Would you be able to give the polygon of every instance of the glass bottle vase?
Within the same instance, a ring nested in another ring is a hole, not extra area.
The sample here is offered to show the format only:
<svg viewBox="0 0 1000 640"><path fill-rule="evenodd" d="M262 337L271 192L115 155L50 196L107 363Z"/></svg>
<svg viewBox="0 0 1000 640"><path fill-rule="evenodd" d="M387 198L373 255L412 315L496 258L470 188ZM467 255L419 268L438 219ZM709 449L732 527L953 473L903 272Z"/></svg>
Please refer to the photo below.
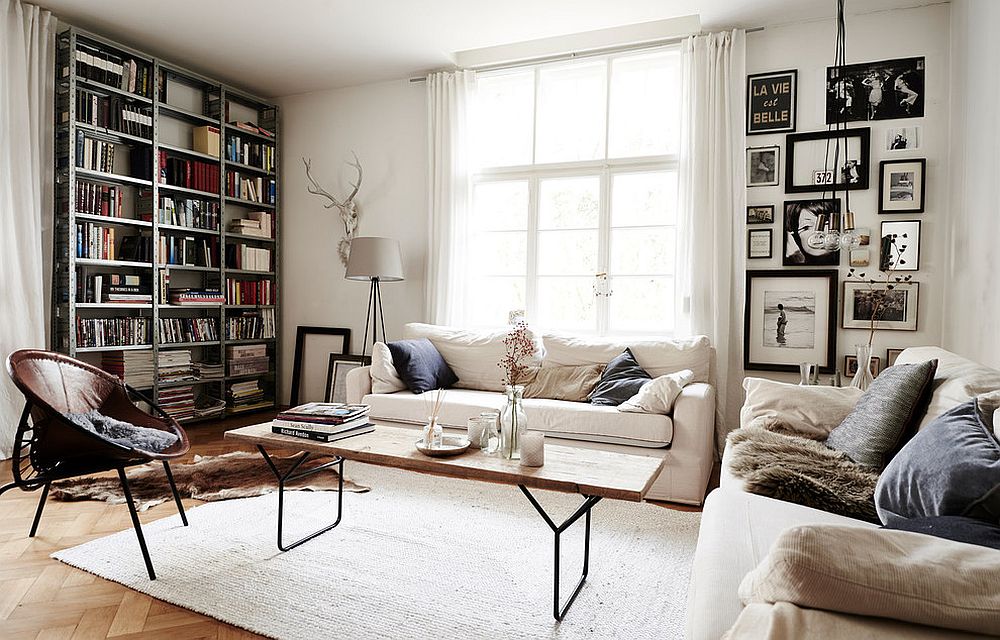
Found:
<svg viewBox="0 0 1000 640"><path fill-rule="evenodd" d="M871 372L872 349L870 344L856 344L857 371L851 381L850 386L861 390L866 391L872 383L874 378Z"/></svg>
<svg viewBox="0 0 1000 640"><path fill-rule="evenodd" d="M527 421L522 405L523 391L523 386L518 385L514 386L508 385L506 389L507 403L500 416L501 442L501 454L508 459L520 459L520 437L526 429Z"/></svg>

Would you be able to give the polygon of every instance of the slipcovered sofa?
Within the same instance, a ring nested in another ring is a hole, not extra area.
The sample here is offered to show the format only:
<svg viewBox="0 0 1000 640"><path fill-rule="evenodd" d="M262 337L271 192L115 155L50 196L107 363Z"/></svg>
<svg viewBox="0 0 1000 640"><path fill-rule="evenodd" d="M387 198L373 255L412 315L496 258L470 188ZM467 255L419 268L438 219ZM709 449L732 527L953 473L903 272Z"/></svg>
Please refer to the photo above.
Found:
<svg viewBox="0 0 1000 640"><path fill-rule="evenodd" d="M528 429L544 432L550 443L608 450L666 458L666 463L650 490L647 499L702 504L714 461L715 389L709 382L714 352L705 336L676 340L641 338L636 339L587 337L550 333L532 335L537 347L533 358L535 366L548 367L605 364L630 347L640 365L654 377L689 369L694 373L693 382L684 387L670 415L622 412L613 407L541 398L524 399L524 406L528 419ZM460 380L446 395L439 421L446 428L465 429L466 419L485 410L500 410L505 403L500 362L505 349L503 340L510 329L474 331L411 322L404 329L404 339L429 338ZM425 398L403 390L390 393L373 393L372 367L353 369L347 377L347 401L369 404L373 420L419 428L427 421Z"/></svg>

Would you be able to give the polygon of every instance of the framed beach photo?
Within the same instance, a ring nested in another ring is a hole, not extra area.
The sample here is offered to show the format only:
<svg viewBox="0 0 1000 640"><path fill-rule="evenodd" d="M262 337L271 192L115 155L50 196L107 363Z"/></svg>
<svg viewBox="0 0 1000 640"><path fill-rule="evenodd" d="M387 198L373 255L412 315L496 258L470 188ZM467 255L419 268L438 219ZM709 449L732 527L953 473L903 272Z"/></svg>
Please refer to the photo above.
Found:
<svg viewBox="0 0 1000 640"><path fill-rule="evenodd" d="M772 224L775 220L775 205L747 205L746 224L750 225L763 224Z"/></svg>
<svg viewBox="0 0 1000 640"><path fill-rule="evenodd" d="M842 326L846 329L905 330L917 331L919 295L919 283L914 282L894 283L890 285L884 283L844 282Z"/></svg>
<svg viewBox="0 0 1000 640"><path fill-rule="evenodd" d="M785 371L796 372L801 362L818 363L821 372L832 373L836 366L836 327L838 276L837 270L820 270L792 272L779 270L756 270L747 272L744 320L744 368L750 370Z"/></svg>
<svg viewBox="0 0 1000 640"><path fill-rule="evenodd" d="M779 185L779 158L780 146L775 145L763 147L752 147L747 149L747 169L746 174L748 187L775 186Z"/></svg>
<svg viewBox="0 0 1000 640"><path fill-rule="evenodd" d="M747 257L750 259L763 259L772 257L772 229L752 229L748 230Z"/></svg>
<svg viewBox="0 0 1000 640"><path fill-rule="evenodd" d="M879 167L879 213L923 213L925 208L926 159L914 159L912 160L901 160L881 161Z"/></svg>

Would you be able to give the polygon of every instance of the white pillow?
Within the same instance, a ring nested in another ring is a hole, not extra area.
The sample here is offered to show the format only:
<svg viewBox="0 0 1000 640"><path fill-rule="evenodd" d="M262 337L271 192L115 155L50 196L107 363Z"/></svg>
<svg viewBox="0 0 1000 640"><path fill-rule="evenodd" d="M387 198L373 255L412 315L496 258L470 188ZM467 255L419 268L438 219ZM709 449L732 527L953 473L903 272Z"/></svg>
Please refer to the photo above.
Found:
<svg viewBox="0 0 1000 640"><path fill-rule="evenodd" d="M405 384L398 375L393 363L391 353L386 344L382 342L376 342L373 347L370 371L370 376L372 380L372 392L376 394L388 394L407 389Z"/></svg>
<svg viewBox="0 0 1000 640"><path fill-rule="evenodd" d="M580 366L592 364L606 364L629 348L642 368L654 377L689 369L694 372L694 382L710 382L710 368L713 355L711 344L706 336L694 336L686 338L629 338L597 337L547 332L542 335L545 351L543 367L564 366Z"/></svg>
<svg viewBox="0 0 1000 640"><path fill-rule="evenodd" d="M643 385L638 392L626 401L618 406L618 411L625 412L660 414L666 415L671 412L674 403L684 387L692 381L694 377L693 371L686 369L679 372L663 375L653 379Z"/></svg>
<svg viewBox="0 0 1000 640"><path fill-rule="evenodd" d="M843 388L818 385L803 386L759 378L748 377L744 379L743 385L746 392L746 399L740 414L740 426L745 429L755 420L766 419L778 423L804 437L819 440L825 440L830 431L842 423L863 393L858 389L850 387Z"/></svg>

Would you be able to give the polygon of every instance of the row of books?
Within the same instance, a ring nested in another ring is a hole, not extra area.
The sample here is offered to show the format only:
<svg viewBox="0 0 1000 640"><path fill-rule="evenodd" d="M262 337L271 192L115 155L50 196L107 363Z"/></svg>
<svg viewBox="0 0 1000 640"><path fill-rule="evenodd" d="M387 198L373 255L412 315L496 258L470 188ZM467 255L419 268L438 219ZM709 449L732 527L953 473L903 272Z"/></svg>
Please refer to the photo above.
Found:
<svg viewBox="0 0 1000 640"><path fill-rule="evenodd" d="M271 339L275 337L275 322L273 309L264 309L257 311L247 311L236 317L227 317L226 340Z"/></svg>
<svg viewBox="0 0 1000 640"><path fill-rule="evenodd" d="M154 384L154 374L153 355L152 351L141 350L143 351L115 351L103 352L101 360L101 368L117 377L133 387L140 390L151 389Z"/></svg>
<svg viewBox="0 0 1000 640"><path fill-rule="evenodd" d="M159 319L160 343L199 342L219 341L218 319L214 318L161 318Z"/></svg>
<svg viewBox="0 0 1000 640"><path fill-rule="evenodd" d="M163 184L187 188L214 193L219 193L219 166L209 162L171 157L162 149L159 153L159 162L158 181Z"/></svg>
<svg viewBox="0 0 1000 640"><path fill-rule="evenodd" d="M219 229L220 215L220 207L218 202L207 201L196 198L184 198L161 194L159 200L158 214L157 218L159 223L198 229L203 229L215 231ZM145 220L152 221L152 191L144 190L139 193L137 204L139 211L143 212L140 217Z"/></svg>
<svg viewBox="0 0 1000 640"><path fill-rule="evenodd" d="M228 226L227 230L232 233L248 236L264 238L269 238L273 237L273 216L266 212L249 212L245 218L238 218L231 221Z"/></svg>
<svg viewBox="0 0 1000 640"><path fill-rule="evenodd" d="M274 305L276 297L274 281L269 279L255 281L227 278L226 299L226 304L235 305L258 305L263 306Z"/></svg>
<svg viewBox="0 0 1000 640"><path fill-rule="evenodd" d="M174 236L170 235L159 235L159 259L161 264L169 265L197 266L214 268L218 266L217 258L218 252L218 238L214 237L202 238Z"/></svg>
<svg viewBox="0 0 1000 640"><path fill-rule="evenodd" d="M272 260L271 262L272 251L268 248L253 247L240 243L227 244L226 249L226 256L227 268L267 272L271 270Z"/></svg>
<svg viewBox="0 0 1000 640"><path fill-rule="evenodd" d="M141 317L102 318L101 319L83 318L78 316L76 330L77 348L142 345L149 344L149 337L150 319Z"/></svg>
<svg viewBox="0 0 1000 640"><path fill-rule="evenodd" d="M270 358L268 354L267 345L261 344L254 344L250 345L230 345L226 347L227 353L227 361L229 365L229 375L234 376L265 374L270 371Z"/></svg>
<svg viewBox="0 0 1000 640"><path fill-rule="evenodd" d="M256 167L268 172L273 172L275 168L275 150L273 145L245 140L236 135L228 135L226 148L227 160Z"/></svg>
<svg viewBox="0 0 1000 640"><path fill-rule="evenodd" d="M124 98L116 96L102 96L79 88L77 92L76 105L76 113L77 121L96 126L147 139L152 138L152 116L146 107L142 108L136 106Z"/></svg>
<svg viewBox="0 0 1000 640"><path fill-rule="evenodd" d="M113 227L106 227L90 223L76 223L76 258L111 260L116 260L116 234L117 230Z"/></svg>
<svg viewBox="0 0 1000 640"><path fill-rule="evenodd" d="M149 280L133 274L97 274L93 275L82 275L77 278L77 301L87 303L149 304L152 302L152 286Z"/></svg>
<svg viewBox="0 0 1000 640"><path fill-rule="evenodd" d="M274 204L276 199L276 192L275 181L258 176L247 176L237 171L227 171L226 182L226 196L263 204Z"/></svg>
<svg viewBox="0 0 1000 640"><path fill-rule="evenodd" d="M75 208L76 213L95 215L118 218L122 218L123 191L121 187L98 184L79 180L76 187Z"/></svg>
<svg viewBox="0 0 1000 640"><path fill-rule="evenodd" d="M170 304L180 306L214 306L223 304L224 298L220 290L211 288L180 288L176 289L170 289L168 296Z"/></svg>
<svg viewBox="0 0 1000 640"><path fill-rule="evenodd" d="M370 406L361 404L327 403L314 402L301 405L279 413L272 423L272 432L289 436L325 442L330 442L372 431L374 427L369 420Z"/></svg>
<svg viewBox="0 0 1000 640"><path fill-rule="evenodd" d="M249 410L253 408L267 406L272 403L265 401L265 393L258 380L254 379L230 384L227 390L227 398L232 408L237 411L245 410Z"/></svg>
<svg viewBox="0 0 1000 640"><path fill-rule="evenodd" d="M77 76L145 97L149 97L152 86L152 71L149 63L129 57L124 57L78 42L75 58L75 67ZM68 69L64 69L64 75L68 75Z"/></svg>
<svg viewBox="0 0 1000 640"><path fill-rule="evenodd" d="M76 166L81 168L108 173L115 173L115 162L114 143L101 140L97 140L85 135L83 131L77 131L76 140Z"/></svg>

